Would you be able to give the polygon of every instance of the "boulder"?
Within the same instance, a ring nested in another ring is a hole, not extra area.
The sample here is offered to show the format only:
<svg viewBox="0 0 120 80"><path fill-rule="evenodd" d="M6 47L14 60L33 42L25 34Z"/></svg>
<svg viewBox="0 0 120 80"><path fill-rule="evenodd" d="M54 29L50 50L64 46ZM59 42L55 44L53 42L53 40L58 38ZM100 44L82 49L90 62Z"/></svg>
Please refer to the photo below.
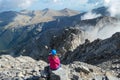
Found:
<svg viewBox="0 0 120 80"><path fill-rule="evenodd" d="M52 70L50 73L50 80L70 80L68 78L68 74L67 70L63 69L64 68L60 68L57 70Z"/></svg>
<svg viewBox="0 0 120 80"><path fill-rule="evenodd" d="M106 78L107 76L108 80L120 80L120 79L119 79L114 76L113 77L113 73L112 75L108 70L106 73Z"/></svg>

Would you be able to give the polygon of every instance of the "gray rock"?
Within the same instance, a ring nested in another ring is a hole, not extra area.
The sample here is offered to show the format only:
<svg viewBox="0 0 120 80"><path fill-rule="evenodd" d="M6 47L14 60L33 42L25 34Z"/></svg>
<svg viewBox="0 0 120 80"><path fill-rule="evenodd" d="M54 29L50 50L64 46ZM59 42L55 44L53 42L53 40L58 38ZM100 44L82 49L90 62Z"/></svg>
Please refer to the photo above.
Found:
<svg viewBox="0 0 120 80"><path fill-rule="evenodd" d="M111 73L107 71L106 74L106 78L107 76L108 80L120 80L120 79L119 79L111 74Z"/></svg>
<svg viewBox="0 0 120 80"><path fill-rule="evenodd" d="M19 77L16 77L12 78L12 80L24 80L24 79Z"/></svg>
<svg viewBox="0 0 120 80"><path fill-rule="evenodd" d="M59 70L52 70L50 74L50 80L69 80L68 75L68 73L65 69L61 68L57 69Z"/></svg>

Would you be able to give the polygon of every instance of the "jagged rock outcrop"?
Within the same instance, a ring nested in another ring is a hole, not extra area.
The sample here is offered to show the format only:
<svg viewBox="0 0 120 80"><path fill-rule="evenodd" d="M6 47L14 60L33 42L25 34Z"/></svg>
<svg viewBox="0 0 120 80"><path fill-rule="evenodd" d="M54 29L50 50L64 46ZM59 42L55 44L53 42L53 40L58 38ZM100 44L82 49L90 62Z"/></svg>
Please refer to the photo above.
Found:
<svg viewBox="0 0 120 80"><path fill-rule="evenodd" d="M56 48L58 52L59 54L60 52L60 56L63 56L60 58L64 58L64 54L68 51L72 51L80 44L84 43L84 32L80 29L78 27L74 28L71 27L71 28L57 29L53 29L47 30L43 32L35 37L26 42L20 43L18 47L17 45L14 49L13 47L13 51L15 51L13 55L18 55L16 54L20 55L29 56L35 59L41 59L45 60L47 58L45 57L49 55L48 54L51 48ZM23 45L22 46L22 47L19 46Z"/></svg>
<svg viewBox="0 0 120 80"><path fill-rule="evenodd" d="M78 47L77 48L77 49L72 52L70 52L66 53L66 57L63 59L65 63L65 59L67 63L68 63L72 61L81 61L91 64L99 66L104 69L109 70L113 70L116 74L118 76L120 75L120 71L119 67L120 69L120 63L119 65L120 61L120 39L117 37L120 37L120 32L119 32L115 34L110 38L103 40L98 39L94 41L91 43L88 41L85 42L85 44L81 45Z"/></svg>

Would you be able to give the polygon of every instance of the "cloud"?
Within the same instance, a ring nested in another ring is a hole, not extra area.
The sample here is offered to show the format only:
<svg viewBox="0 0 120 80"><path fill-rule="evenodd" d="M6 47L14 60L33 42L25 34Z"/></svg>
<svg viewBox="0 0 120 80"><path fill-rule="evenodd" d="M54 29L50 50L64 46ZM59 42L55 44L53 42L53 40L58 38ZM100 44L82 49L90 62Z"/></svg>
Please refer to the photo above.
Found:
<svg viewBox="0 0 120 80"><path fill-rule="evenodd" d="M14 10L15 8L15 10L19 8L20 9L26 9L30 7L35 1L38 1L36 0L0 0L0 11L10 10Z"/></svg>
<svg viewBox="0 0 120 80"><path fill-rule="evenodd" d="M53 4L54 3L66 5L70 5L74 7L76 5L79 5L77 4L81 5L82 3L82 5L87 3L89 1L87 0L76 0L78 1L72 0L44 0L42 1L47 1L48 3L52 3ZM74 3L75 5L73 6Z"/></svg>
<svg viewBox="0 0 120 80"><path fill-rule="evenodd" d="M106 3L109 3L111 1L109 0L105 0Z"/></svg>
<svg viewBox="0 0 120 80"><path fill-rule="evenodd" d="M111 16L115 17L116 16L120 16L120 6L119 8L120 4L120 0L104 0L105 4L105 6L109 7L108 8L109 13L110 11Z"/></svg>
<svg viewBox="0 0 120 80"><path fill-rule="evenodd" d="M116 22L116 23L113 24L115 25L110 25L106 26L102 29L99 31L98 30L97 37L97 38L104 39L111 37L111 36L117 32L120 32L120 22Z"/></svg>
<svg viewBox="0 0 120 80"><path fill-rule="evenodd" d="M104 2L103 2L105 6L108 7L108 12L110 12L111 15L112 17L120 17L120 8L119 5L120 5L120 0L104 0ZM95 14L96 13L89 12L81 17L82 20L85 20L85 19L93 19L94 18L100 17L101 15L100 14ZM100 4L100 2L97 1L95 2L93 0L90 0L89 3L94 3L94 4L92 8L96 5ZM92 4L91 5L92 6ZM102 3L102 2L101 2Z"/></svg>
<svg viewBox="0 0 120 80"><path fill-rule="evenodd" d="M101 16L101 14L97 14L90 12L87 13L81 17L81 20L92 19L96 18Z"/></svg>
<svg viewBox="0 0 120 80"><path fill-rule="evenodd" d="M54 3L55 1L55 3L60 1L58 0L53 0Z"/></svg>
<svg viewBox="0 0 120 80"><path fill-rule="evenodd" d="M48 5L46 6L41 6L45 8L46 8L46 7L54 9L59 9L68 8L81 11L85 11L90 10L94 8L100 4L98 3L102 4L100 3L104 1L102 0L41 0L41 1L44 5ZM42 9L43 9L43 8L42 7Z"/></svg>
<svg viewBox="0 0 120 80"><path fill-rule="evenodd" d="M31 4L35 1L33 0L24 0L24 4L22 1L21 4L18 5L18 7L23 8L29 8L27 7L31 6Z"/></svg>
<svg viewBox="0 0 120 80"><path fill-rule="evenodd" d="M108 23L109 24L104 25L101 29L101 26L95 26L97 27L88 25L83 26L83 30L85 31L84 34L84 38L82 39L90 39L88 40L93 41L99 38L100 39L105 39L110 37L117 32L120 32L120 21L116 21L118 22L113 22L112 25ZM98 24L101 25L105 23L100 23L102 24Z"/></svg>

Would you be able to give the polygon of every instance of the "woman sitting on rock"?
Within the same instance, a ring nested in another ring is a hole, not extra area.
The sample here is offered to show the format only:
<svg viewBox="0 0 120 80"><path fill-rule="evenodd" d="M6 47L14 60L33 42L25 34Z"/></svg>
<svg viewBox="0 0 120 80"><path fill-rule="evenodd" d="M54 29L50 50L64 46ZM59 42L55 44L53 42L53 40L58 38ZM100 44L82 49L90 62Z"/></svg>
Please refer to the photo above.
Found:
<svg viewBox="0 0 120 80"><path fill-rule="evenodd" d="M48 59L50 66L51 71L52 70L56 70L60 68L60 60L58 56L56 55L57 53L55 49L51 50L51 52L49 56L48 55Z"/></svg>
<svg viewBox="0 0 120 80"><path fill-rule="evenodd" d="M51 71L52 71L56 70L60 68L60 60L58 56L56 55L57 53L55 49L51 50L51 52L48 57L49 65L50 66L46 66L44 69L44 73L40 73L43 75L41 76L47 78L45 77L49 78L46 80L49 80Z"/></svg>

